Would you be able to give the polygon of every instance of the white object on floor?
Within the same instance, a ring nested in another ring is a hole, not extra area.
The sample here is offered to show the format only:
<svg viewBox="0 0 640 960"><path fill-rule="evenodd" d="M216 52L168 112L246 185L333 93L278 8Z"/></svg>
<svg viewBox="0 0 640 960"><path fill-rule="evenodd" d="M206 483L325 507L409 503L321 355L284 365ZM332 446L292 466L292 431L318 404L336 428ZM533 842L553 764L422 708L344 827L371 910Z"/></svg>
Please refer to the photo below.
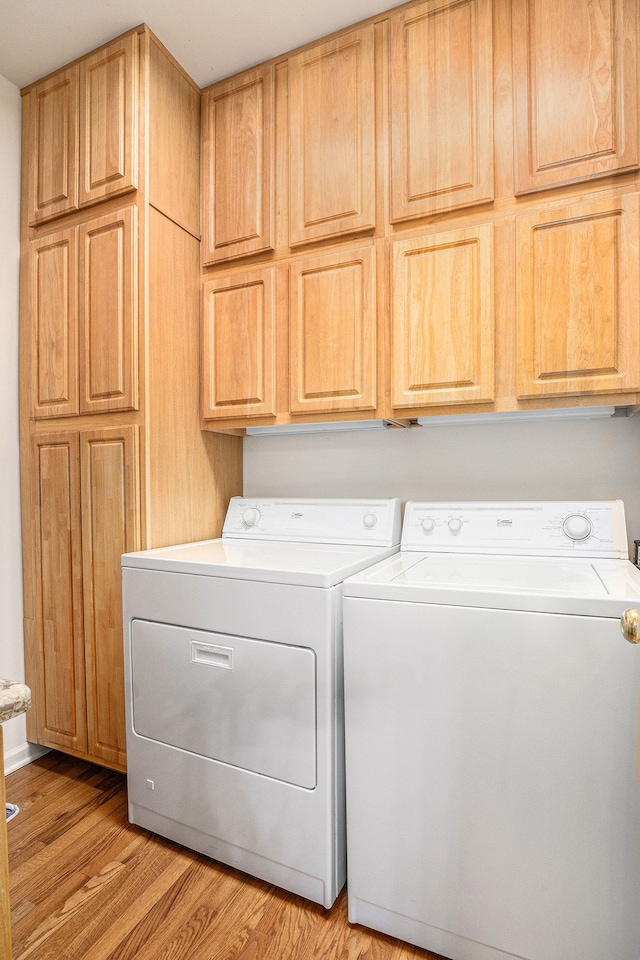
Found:
<svg viewBox="0 0 640 960"><path fill-rule="evenodd" d="M15 804L7 802L6 805L6 821L7 823L15 817L19 812L19 807Z"/></svg>

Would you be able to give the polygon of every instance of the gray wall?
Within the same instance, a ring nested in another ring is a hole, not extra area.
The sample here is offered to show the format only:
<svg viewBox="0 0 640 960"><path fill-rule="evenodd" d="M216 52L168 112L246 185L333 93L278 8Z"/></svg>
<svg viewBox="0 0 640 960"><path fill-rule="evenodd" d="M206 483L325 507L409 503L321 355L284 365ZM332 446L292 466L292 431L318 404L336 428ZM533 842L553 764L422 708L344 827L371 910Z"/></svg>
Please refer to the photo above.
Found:
<svg viewBox="0 0 640 960"><path fill-rule="evenodd" d="M399 497L404 500L490 500L621 499L625 502L629 540L640 539L640 414L620 419L520 422L418 427L413 429L271 437L253 437L244 439L244 492L246 496L355 497Z"/></svg>

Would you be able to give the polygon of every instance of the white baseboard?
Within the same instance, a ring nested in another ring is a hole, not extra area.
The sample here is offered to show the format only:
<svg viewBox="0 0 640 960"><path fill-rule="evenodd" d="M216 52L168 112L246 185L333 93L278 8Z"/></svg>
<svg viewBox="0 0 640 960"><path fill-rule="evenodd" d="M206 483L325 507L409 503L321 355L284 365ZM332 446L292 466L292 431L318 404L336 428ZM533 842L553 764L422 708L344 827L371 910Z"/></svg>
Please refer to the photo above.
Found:
<svg viewBox="0 0 640 960"><path fill-rule="evenodd" d="M27 742L8 751L4 756L5 776L28 764L49 752L50 748Z"/></svg>

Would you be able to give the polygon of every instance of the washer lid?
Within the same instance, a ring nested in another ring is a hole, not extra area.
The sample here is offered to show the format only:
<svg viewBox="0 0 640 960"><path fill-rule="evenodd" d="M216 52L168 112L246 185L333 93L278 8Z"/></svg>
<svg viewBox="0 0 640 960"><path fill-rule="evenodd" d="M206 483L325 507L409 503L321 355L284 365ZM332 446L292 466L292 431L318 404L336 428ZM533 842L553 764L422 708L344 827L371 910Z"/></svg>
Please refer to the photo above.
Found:
<svg viewBox="0 0 640 960"><path fill-rule="evenodd" d="M627 560L561 559L538 557L501 557L490 555L449 555L402 552L356 575L344 583L343 596L384 600L562 613L590 616L619 616L627 607L640 605L640 572Z"/></svg>
<svg viewBox="0 0 640 960"><path fill-rule="evenodd" d="M347 577L397 552L399 546L356 546L345 544L304 543L221 538L122 555L122 566L205 576L311 586L326 588L341 582Z"/></svg>

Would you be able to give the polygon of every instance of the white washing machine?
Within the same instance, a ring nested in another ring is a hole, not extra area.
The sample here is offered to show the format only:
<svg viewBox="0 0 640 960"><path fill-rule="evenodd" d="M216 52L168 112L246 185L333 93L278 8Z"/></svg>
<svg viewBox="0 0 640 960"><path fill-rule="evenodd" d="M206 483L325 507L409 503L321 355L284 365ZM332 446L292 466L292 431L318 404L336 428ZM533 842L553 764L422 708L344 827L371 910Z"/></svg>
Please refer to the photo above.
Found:
<svg viewBox="0 0 640 960"><path fill-rule="evenodd" d="M621 634L621 618L627 609L640 607L640 572L628 560L623 504L619 503L407 503L400 554L352 577L344 586L344 629L349 919L457 960L635 960L640 957L640 648ZM636 640L639 618L633 612L624 619L627 635Z"/></svg>
<svg viewBox="0 0 640 960"><path fill-rule="evenodd" d="M344 744L342 655L342 579L398 551L401 521L399 500L247 500L235 497L230 503L221 539L127 554L122 559L127 718L129 821L328 907L332 904L345 881Z"/></svg>

